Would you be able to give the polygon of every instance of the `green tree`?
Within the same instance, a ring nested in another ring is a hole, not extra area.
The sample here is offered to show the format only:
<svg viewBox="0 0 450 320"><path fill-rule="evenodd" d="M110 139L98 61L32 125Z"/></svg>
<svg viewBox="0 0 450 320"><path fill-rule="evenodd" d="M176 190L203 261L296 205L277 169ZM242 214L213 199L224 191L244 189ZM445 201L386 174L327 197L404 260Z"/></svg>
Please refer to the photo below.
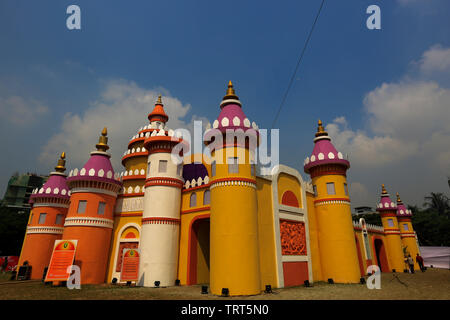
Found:
<svg viewBox="0 0 450 320"><path fill-rule="evenodd" d="M4 206L0 208L0 247L1 255L7 255L16 256L20 255L22 245L26 230L29 214L28 212L20 213L13 209Z"/></svg>
<svg viewBox="0 0 450 320"><path fill-rule="evenodd" d="M429 209L430 210L435 211L441 216L446 216L448 217L450 210L450 202L449 198L442 193L437 193L431 192L430 195L425 197L425 202L424 204L425 208Z"/></svg>

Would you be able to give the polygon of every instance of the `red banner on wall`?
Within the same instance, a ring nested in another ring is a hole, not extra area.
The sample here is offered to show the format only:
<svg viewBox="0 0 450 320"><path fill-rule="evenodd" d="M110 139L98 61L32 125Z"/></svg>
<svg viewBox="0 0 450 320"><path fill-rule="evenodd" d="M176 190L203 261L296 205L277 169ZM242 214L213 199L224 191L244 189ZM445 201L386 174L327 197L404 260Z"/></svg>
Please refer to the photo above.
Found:
<svg viewBox="0 0 450 320"><path fill-rule="evenodd" d="M140 256L139 249L124 249L123 258L122 262L121 277L120 281L122 282L129 281L138 281L139 263Z"/></svg>
<svg viewBox="0 0 450 320"><path fill-rule="evenodd" d="M78 240L56 240L54 246L54 247L45 281L67 281L70 275L70 272L67 272L67 268L72 265L75 255Z"/></svg>

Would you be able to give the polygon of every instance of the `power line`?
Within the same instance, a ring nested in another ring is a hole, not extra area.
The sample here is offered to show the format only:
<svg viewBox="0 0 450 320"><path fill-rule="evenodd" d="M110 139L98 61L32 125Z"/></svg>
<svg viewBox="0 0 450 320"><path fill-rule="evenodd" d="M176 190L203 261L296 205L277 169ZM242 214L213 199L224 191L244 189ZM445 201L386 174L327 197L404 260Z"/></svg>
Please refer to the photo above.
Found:
<svg viewBox="0 0 450 320"><path fill-rule="evenodd" d="M284 95L276 115L272 124L272 128L274 128L274 126L277 120L281 110L285 102L292 85L299 67L303 58L305 52L311 37L316 24L320 15L322 8L324 4L325 0L322 0L321 4L317 13L314 21L301 53L294 71L289 82L287 89Z"/></svg>

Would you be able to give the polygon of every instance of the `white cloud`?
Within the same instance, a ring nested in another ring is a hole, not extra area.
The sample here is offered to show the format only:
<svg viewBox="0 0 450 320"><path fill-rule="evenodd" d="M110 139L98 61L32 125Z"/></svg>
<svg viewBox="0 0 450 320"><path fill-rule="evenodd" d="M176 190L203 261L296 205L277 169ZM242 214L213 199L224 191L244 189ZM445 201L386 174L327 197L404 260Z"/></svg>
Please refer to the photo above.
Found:
<svg viewBox="0 0 450 320"><path fill-rule="evenodd" d="M34 99L30 98L24 98L20 96L11 96L6 98L0 97L0 118L3 121L14 125L23 126L27 125L31 123L47 113L49 109L46 105Z"/></svg>
<svg viewBox="0 0 450 320"><path fill-rule="evenodd" d="M424 52L420 61L419 62L421 72L428 74L434 72L446 72L450 71L450 48L445 48L440 45L435 45L425 52Z"/></svg>
<svg viewBox="0 0 450 320"><path fill-rule="evenodd" d="M386 183L401 189L391 190L391 194L398 191L412 203L421 205L424 195L432 191L448 192L446 184L446 176L450 174L450 89L435 81L418 79L405 78L397 82L384 83L367 94L363 102L367 117L367 126L361 130L352 130L344 117L338 117L326 127L337 149L348 154L352 167L350 175L350 180L367 181L368 177L373 180L367 183L367 187L376 197L379 193L378 183ZM427 65L426 70L436 70L435 66L445 64L444 54L439 54L439 59L429 52L435 52L438 47L434 46L423 54L422 66ZM439 47L438 52L450 52L449 49ZM361 193L362 187L356 183L356 192ZM450 71L448 67L439 69L445 71ZM443 63L436 64L437 59ZM359 198L358 204L363 204Z"/></svg>
<svg viewBox="0 0 450 320"><path fill-rule="evenodd" d="M368 114L369 127L365 131L349 129L346 120L341 117L335 119L332 123L327 125L327 129L330 133L337 148L349 154L351 161L359 167L371 168L400 163L411 157L421 157L426 156L426 162L438 166L441 170L446 170L446 161L450 163L450 158L444 156L449 149L445 148L450 140L450 89L446 89L433 82L412 82L410 83L385 83L368 94L364 100L365 108Z"/></svg>
<svg viewBox="0 0 450 320"><path fill-rule="evenodd" d="M43 148L39 158L42 163L53 163L61 151L67 152L68 168L81 167L88 159L90 151L94 150L101 131L105 125L108 129L108 143L110 147L109 151L112 155L111 159L115 169L120 171L123 167L120 162L123 154L131 137L136 134L139 128L148 124L147 115L153 110L158 94L163 93L163 101L165 110L169 117L168 126L175 129L189 126L183 119L192 107L188 104L184 104L177 98L170 96L166 90L148 90L140 87L133 82L122 80L113 80L105 83L104 89L101 93L99 99L93 102L89 108L81 114L67 113L62 122L60 132L51 137Z"/></svg>

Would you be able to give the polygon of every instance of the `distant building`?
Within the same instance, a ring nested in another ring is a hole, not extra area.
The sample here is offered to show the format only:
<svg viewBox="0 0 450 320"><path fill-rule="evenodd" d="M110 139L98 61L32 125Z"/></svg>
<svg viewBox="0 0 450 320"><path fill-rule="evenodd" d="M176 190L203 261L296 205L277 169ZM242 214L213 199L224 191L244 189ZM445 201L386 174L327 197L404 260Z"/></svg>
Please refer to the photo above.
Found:
<svg viewBox="0 0 450 320"><path fill-rule="evenodd" d="M22 174L16 173L10 177L8 184L5 194L1 202L1 206L4 206L17 209L17 212L24 211L29 212L31 207L29 203L29 199L32 192L34 188L39 188L45 183L48 178L47 176L39 175L32 173L26 173Z"/></svg>
<svg viewBox="0 0 450 320"><path fill-rule="evenodd" d="M364 206L359 206L361 207L356 207L355 206L353 215L373 214L377 213L376 212L372 207Z"/></svg>

